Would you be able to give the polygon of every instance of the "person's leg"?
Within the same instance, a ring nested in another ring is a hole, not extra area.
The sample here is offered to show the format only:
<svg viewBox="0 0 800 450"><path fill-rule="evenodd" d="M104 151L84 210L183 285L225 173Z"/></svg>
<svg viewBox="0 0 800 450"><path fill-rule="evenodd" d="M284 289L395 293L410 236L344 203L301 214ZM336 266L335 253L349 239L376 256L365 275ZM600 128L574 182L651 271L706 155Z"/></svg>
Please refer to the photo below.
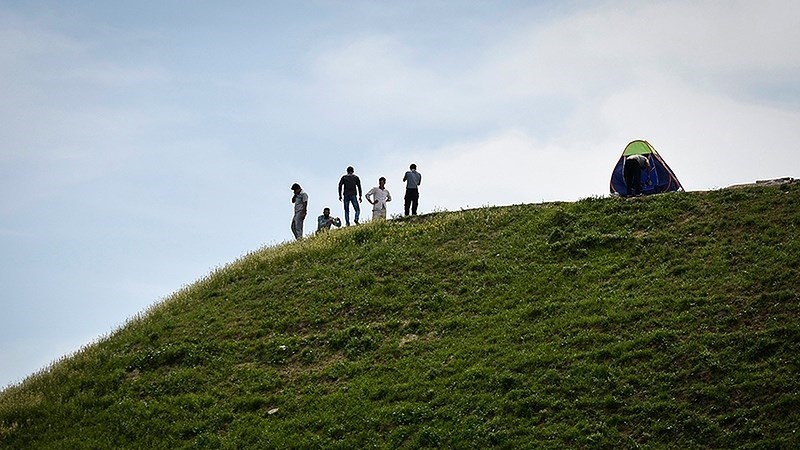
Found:
<svg viewBox="0 0 800 450"><path fill-rule="evenodd" d="M641 174L642 170L639 168L637 168L632 175L632 186L634 191L634 195L640 195L642 190L641 183L642 185L641 178Z"/></svg>
<svg viewBox="0 0 800 450"><path fill-rule="evenodd" d="M359 211L358 202L355 195L347 195L344 199L344 203L347 210L347 218L346 216L347 225L350 225L350 206L352 205L355 212L354 218L358 224Z"/></svg>
<svg viewBox="0 0 800 450"><path fill-rule="evenodd" d="M628 196L630 193L630 187L629 189L630 183L629 174L627 166L627 164L624 164L622 169L623 173L623 179L625 188L625 192L620 194L623 196Z"/></svg>
<svg viewBox="0 0 800 450"><path fill-rule="evenodd" d="M298 239L301 239L303 236L304 219L299 213L297 216L297 223L296 227L298 232Z"/></svg>
<svg viewBox="0 0 800 450"><path fill-rule="evenodd" d="M350 217L349 200L349 196L345 195L344 198L344 210L345 222L346 226L350 226Z"/></svg>
<svg viewBox="0 0 800 450"><path fill-rule="evenodd" d="M352 202L354 207L355 213L355 214L354 218L355 224L359 224L360 212L360 205L359 205L357 197L354 195L352 198Z"/></svg>
<svg viewBox="0 0 800 450"><path fill-rule="evenodd" d="M298 227L298 223L300 220L300 216L299 214L295 214L292 220L291 229L295 238L299 240L301 238L302 234L302 228Z"/></svg>
<svg viewBox="0 0 800 450"><path fill-rule="evenodd" d="M419 194L418 189L412 189L413 193L413 195L411 203L411 207L412 215L417 215L417 213Z"/></svg>
<svg viewBox="0 0 800 450"><path fill-rule="evenodd" d="M404 198L404 215L409 215L409 209L411 204L411 200L412 200L410 195L411 189L406 189L406 192Z"/></svg>
<svg viewBox="0 0 800 450"><path fill-rule="evenodd" d="M633 196L635 191L634 190L634 179L632 167L635 164L631 163L626 163L623 168L623 172L626 189L625 196Z"/></svg>

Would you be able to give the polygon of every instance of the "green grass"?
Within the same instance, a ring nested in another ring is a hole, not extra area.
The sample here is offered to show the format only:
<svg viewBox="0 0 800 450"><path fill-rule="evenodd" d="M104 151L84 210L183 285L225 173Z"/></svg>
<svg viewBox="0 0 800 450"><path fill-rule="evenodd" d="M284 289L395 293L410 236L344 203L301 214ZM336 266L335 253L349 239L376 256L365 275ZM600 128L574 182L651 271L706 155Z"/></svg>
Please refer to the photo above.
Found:
<svg viewBox="0 0 800 450"><path fill-rule="evenodd" d="M631 200L590 198L578 202L477 209L368 224L257 251L215 272L135 318L112 335L0 394L0 447L49 449L432 448L800 448L800 275L800 184L663 195Z"/></svg>

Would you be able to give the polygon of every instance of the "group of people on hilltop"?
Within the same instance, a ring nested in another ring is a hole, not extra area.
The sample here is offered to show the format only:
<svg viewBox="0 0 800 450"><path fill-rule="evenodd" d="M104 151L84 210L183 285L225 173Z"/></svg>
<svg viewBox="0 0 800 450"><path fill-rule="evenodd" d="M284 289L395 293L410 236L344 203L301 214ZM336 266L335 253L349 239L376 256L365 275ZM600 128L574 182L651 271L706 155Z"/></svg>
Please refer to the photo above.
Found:
<svg viewBox="0 0 800 450"><path fill-rule="evenodd" d="M339 201L343 201L345 221L345 226L350 226L350 207L352 206L354 213L354 223L358 226L360 218L360 204L363 197L373 206L373 220L386 219L387 205L392 199L390 192L386 188L386 178L381 176L378 180L378 186L372 188L362 197L362 188L360 178L356 175L353 167L349 166L339 182L338 187ZM415 164L411 164L403 179L406 184L406 190L404 198L404 215L417 215L419 196L419 187L422 181L422 175L418 172ZM301 239L303 235L303 224L308 212L308 196L297 182L290 187L293 192L291 201L294 205L294 214L291 225L291 229L296 239ZM329 207L324 207L323 214L318 217L317 232L328 231L332 226L341 227L342 223L340 218L331 216Z"/></svg>

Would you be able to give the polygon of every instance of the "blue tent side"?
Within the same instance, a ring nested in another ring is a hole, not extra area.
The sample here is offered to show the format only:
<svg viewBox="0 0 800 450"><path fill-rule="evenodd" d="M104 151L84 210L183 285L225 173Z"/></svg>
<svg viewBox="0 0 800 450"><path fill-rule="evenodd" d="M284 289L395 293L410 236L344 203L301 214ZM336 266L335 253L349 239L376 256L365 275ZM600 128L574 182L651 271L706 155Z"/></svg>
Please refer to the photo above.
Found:
<svg viewBox="0 0 800 450"><path fill-rule="evenodd" d="M610 191L612 194L625 195L627 189L624 180L623 168L625 156L621 156L614 168L612 172L610 183Z"/></svg>

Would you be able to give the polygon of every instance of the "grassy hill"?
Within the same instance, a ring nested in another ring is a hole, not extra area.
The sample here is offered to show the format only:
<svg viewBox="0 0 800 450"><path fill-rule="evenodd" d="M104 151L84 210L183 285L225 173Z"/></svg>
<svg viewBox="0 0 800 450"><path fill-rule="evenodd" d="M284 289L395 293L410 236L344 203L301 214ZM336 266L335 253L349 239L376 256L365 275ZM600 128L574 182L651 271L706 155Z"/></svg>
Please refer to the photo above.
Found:
<svg viewBox="0 0 800 450"><path fill-rule="evenodd" d="M354 227L255 252L213 273L136 318L110 336L0 394L0 448L16 449L342 448L800 448L800 184L663 195L629 200L613 198L447 212Z"/></svg>

